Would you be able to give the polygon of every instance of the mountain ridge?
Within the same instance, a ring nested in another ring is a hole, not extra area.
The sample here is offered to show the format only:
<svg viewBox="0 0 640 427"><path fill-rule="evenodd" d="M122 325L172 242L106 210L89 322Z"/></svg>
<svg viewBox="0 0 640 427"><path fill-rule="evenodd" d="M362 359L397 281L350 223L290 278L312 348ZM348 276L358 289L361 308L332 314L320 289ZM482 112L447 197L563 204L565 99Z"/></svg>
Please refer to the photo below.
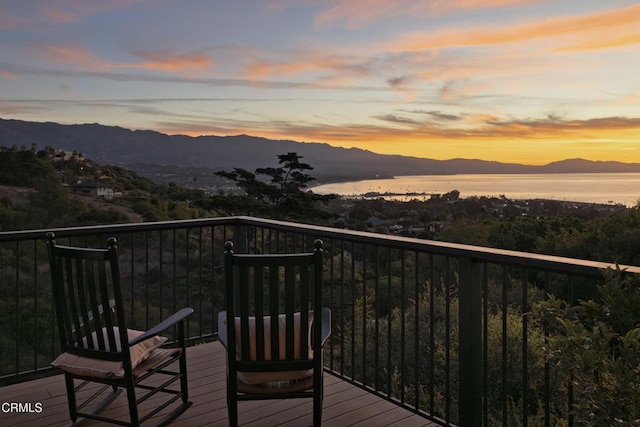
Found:
<svg viewBox="0 0 640 427"><path fill-rule="evenodd" d="M243 134L227 136L206 135L194 137L183 135L169 135L151 130L132 130L117 126L107 126L96 123L65 125L52 122L31 122L19 120L8 120L0 118L0 146L36 146L41 149L46 146L83 153L86 157L100 163L122 165L137 170L144 168L158 169L170 165L177 168L191 168L214 171L227 170L238 167L250 170L275 164L280 153L295 152L304 157L304 161L314 167L313 175L323 181L341 181L407 175L468 174L576 173L640 172L640 163L627 163L612 161L592 161L578 158L562 160L539 166L474 159L457 158L442 160L399 155L379 154L364 149L336 147L323 142L299 142L291 140L277 140Z"/></svg>

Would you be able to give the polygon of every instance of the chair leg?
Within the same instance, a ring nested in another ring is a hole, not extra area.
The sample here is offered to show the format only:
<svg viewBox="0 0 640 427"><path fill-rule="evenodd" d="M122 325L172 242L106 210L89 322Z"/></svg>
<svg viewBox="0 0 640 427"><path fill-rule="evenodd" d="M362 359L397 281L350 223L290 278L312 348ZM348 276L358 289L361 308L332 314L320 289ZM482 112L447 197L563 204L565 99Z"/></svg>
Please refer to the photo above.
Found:
<svg viewBox="0 0 640 427"><path fill-rule="evenodd" d="M237 385L231 383L230 379L227 377L227 403L228 411L229 427L236 427L238 424L238 410L237 389Z"/></svg>
<svg viewBox="0 0 640 427"><path fill-rule="evenodd" d="M313 405L313 425L316 427L320 427L322 422L323 399L323 395L322 384L314 390Z"/></svg>
<svg viewBox="0 0 640 427"><path fill-rule="evenodd" d="M234 427L238 425L238 418L237 401L236 399L232 397L228 397L227 401L228 409L229 426Z"/></svg>
<svg viewBox="0 0 640 427"><path fill-rule="evenodd" d="M127 397L129 410L130 420L132 426L139 426L139 418L138 413L136 393L136 389L134 381L132 379L127 382L126 388L127 390Z"/></svg>
<svg viewBox="0 0 640 427"><path fill-rule="evenodd" d="M324 377L323 368L321 364L319 366L315 366L313 376L314 374L313 397L313 425L317 427L321 426L322 419L323 401L323 395L324 389L323 385ZM322 355L319 360L322 361Z"/></svg>
<svg viewBox="0 0 640 427"><path fill-rule="evenodd" d="M181 376L181 386L182 399L183 405L189 405L188 399L189 395L188 391L187 372L186 350L185 337L185 332L184 321L179 323L178 328L179 338L181 345L181 355L179 360L179 364Z"/></svg>
<svg viewBox="0 0 640 427"><path fill-rule="evenodd" d="M66 373L64 373L67 392L67 397L70 417L74 424L77 420L78 415L77 408L76 392L75 389L74 380L72 376Z"/></svg>

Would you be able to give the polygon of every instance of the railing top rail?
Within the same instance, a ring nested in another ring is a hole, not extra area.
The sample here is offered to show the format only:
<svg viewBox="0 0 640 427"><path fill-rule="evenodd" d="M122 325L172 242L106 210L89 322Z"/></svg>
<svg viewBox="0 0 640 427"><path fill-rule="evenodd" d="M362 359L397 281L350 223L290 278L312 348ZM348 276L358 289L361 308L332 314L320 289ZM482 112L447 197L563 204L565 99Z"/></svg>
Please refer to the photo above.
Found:
<svg viewBox="0 0 640 427"><path fill-rule="evenodd" d="M590 275L598 274L602 269L618 267L632 273L640 273L640 267L593 261L507 250L413 238L360 231L340 229L322 226L245 216L235 216L200 219L104 225L4 232L0 232L0 242L43 239L47 231L53 231L57 237L78 236L114 232L137 232L212 226L218 225L267 227L276 230L309 234L321 238L343 239L355 242L427 253L434 253L455 257L469 258L476 261L512 265Z"/></svg>
<svg viewBox="0 0 640 427"><path fill-rule="evenodd" d="M548 255L445 242L351 230L336 229L328 227L286 222L282 221L241 216L234 219L245 225L263 226L284 231L303 231L311 233L318 237L342 238L360 243L366 243L393 247L420 252L435 253L456 257L463 257L484 262L523 266L583 274L599 274L600 270L608 268L616 268L616 264ZM640 266L618 265L618 267L632 273L640 273Z"/></svg>
<svg viewBox="0 0 640 427"><path fill-rule="evenodd" d="M42 238L46 233L50 231L55 233L57 237L81 236L101 233L103 234L111 232L152 231L203 226L210 226L216 223L233 225L234 217L221 217L219 218L210 218L190 220L179 220L152 222L115 224L73 227L54 228L33 230L27 230L0 232L0 243L5 241L30 240Z"/></svg>

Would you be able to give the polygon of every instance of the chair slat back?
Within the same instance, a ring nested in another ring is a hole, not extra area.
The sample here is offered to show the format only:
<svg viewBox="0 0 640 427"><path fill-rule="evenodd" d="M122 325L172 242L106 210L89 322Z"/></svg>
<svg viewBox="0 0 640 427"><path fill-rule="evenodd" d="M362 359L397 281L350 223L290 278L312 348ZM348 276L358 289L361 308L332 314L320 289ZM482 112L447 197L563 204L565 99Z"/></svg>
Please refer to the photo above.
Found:
<svg viewBox="0 0 640 427"><path fill-rule="evenodd" d="M109 238L109 249L96 249L57 245L51 234L47 240L56 314L59 325L61 349L80 356L92 357L107 360L126 360L124 353L128 353L128 340L122 307L122 295L120 289L120 277L117 246L114 238Z"/></svg>
<svg viewBox="0 0 640 427"><path fill-rule="evenodd" d="M313 359L312 344L310 337L310 328L314 321L314 313L321 313L321 289L322 249L318 247L314 253L257 255L235 254L227 245L225 253L225 265L227 300L227 325L228 347L230 362L237 360L243 363L255 363L264 368L271 362L285 362L308 361ZM316 328L320 337L320 328ZM318 325L322 324L318 317Z"/></svg>

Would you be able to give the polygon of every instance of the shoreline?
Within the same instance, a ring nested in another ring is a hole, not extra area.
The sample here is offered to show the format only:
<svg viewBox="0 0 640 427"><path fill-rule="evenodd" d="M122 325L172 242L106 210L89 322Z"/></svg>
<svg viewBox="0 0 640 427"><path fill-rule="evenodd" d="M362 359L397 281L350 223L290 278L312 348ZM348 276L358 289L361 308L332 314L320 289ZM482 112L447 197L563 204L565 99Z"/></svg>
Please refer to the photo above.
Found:
<svg viewBox="0 0 640 427"><path fill-rule="evenodd" d="M371 200L382 199L387 201L408 202L415 200L426 202L432 200L437 200L445 197L448 193L391 193L369 193L349 195L338 195L338 197L345 199L358 199ZM565 203L580 206L594 206L626 208L628 209L632 207L621 203L617 203L613 201L609 201L605 203L594 201L589 202L585 201L547 198L511 198L505 195L497 196L486 195L482 196L477 196L459 197L456 201L462 201L476 198L480 199L501 200L512 202L538 202ZM430 197L422 200L416 198L408 199L413 196ZM400 199L407 198L407 200Z"/></svg>
<svg viewBox="0 0 640 427"><path fill-rule="evenodd" d="M592 203L604 205L622 205L628 207L637 206L640 199L640 173L610 173L582 174L476 174L454 175L420 175L398 176L392 178L335 183L315 186L309 189L317 194L334 194L351 198L381 198L400 200L408 200L412 199L425 200L457 191L461 197L495 197L506 196L513 200L541 199L581 203Z"/></svg>

